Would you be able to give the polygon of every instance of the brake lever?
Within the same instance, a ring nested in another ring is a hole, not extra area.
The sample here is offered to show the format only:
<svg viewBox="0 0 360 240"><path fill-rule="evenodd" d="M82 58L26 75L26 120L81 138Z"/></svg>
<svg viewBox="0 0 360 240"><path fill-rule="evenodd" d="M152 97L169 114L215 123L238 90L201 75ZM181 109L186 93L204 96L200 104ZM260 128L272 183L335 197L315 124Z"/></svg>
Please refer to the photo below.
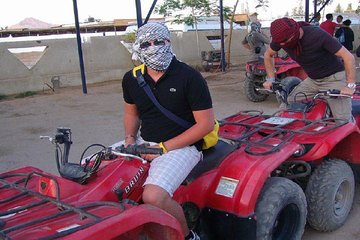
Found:
<svg viewBox="0 0 360 240"><path fill-rule="evenodd" d="M343 97L352 98L354 97L349 95L343 94L338 94L328 93L328 96L333 97Z"/></svg>
<svg viewBox="0 0 360 240"><path fill-rule="evenodd" d="M343 97L352 98L354 97L349 95L343 94L341 94L341 91L337 89L330 89L328 90L321 90L317 93L320 94L324 94L324 96L335 97Z"/></svg>
<svg viewBox="0 0 360 240"><path fill-rule="evenodd" d="M272 89L260 88L255 88L256 92L257 91L271 92L272 94L273 90Z"/></svg>

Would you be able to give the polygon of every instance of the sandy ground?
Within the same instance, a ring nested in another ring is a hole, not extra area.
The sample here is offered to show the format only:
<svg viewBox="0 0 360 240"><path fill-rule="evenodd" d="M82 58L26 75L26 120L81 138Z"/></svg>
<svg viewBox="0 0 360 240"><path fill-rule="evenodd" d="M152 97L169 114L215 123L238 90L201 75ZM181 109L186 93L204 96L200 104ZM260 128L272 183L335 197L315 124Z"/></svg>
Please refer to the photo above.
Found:
<svg viewBox="0 0 360 240"><path fill-rule="evenodd" d="M5 100L0 102L0 168L1 172L27 165L35 166L52 173L57 173L53 147L48 140L40 140L39 135L53 135L57 126L71 127L73 135L73 143L70 155L70 161L75 162L79 161L82 151L89 145L93 143L100 143L104 145L109 145L123 139L122 120L122 101L121 80L101 84L88 86L88 94L82 94L82 87L70 88L62 88L55 91L43 93L28 98ZM244 72L242 68L234 67L229 71L222 73L205 73L213 99L216 117L220 119L239 111L252 109L261 110L268 114L273 113L277 108L277 103L274 96L269 97L265 102L257 103L249 102L243 93L243 86ZM360 239L359 219L360 213L360 201L359 190L357 190L354 205L348 220L344 226L332 233L319 233L307 227L303 239L308 240L351 240Z"/></svg>

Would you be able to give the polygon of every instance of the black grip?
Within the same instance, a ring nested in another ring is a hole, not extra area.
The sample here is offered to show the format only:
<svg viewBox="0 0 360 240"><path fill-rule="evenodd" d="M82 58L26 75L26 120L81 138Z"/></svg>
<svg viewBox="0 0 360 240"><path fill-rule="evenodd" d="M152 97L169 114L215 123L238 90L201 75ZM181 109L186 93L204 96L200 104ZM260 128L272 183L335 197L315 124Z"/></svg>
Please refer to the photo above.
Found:
<svg viewBox="0 0 360 240"><path fill-rule="evenodd" d="M329 93L332 94L340 94L341 91L337 89L329 89Z"/></svg>
<svg viewBox="0 0 360 240"><path fill-rule="evenodd" d="M120 145L122 146L116 147L116 150L120 152L134 155L147 154L162 155L163 153L162 149L160 148L152 148L142 145L128 145L126 148L124 145Z"/></svg>

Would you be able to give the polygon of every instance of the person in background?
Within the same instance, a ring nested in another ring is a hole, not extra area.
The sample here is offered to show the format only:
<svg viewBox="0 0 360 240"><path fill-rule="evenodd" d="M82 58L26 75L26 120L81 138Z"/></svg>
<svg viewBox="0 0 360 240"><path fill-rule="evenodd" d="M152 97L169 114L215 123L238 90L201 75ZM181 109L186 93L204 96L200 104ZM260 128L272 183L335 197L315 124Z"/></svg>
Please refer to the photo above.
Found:
<svg viewBox="0 0 360 240"><path fill-rule="evenodd" d="M317 27L319 27L320 26L320 22L321 16L319 12L316 12L314 16L314 19L312 23L310 24Z"/></svg>
<svg viewBox="0 0 360 240"><path fill-rule="evenodd" d="M352 21L348 19L343 22L343 26L338 29L335 33L335 36L338 40L347 50L352 51L353 49L354 33L350 26L351 22Z"/></svg>
<svg viewBox="0 0 360 240"><path fill-rule="evenodd" d="M332 36L334 35L335 29L336 27L340 27L343 25L339 24L338 24L334 22L333 21L333 14L326 14L326 21L325 21L320 24L320 28L321 28L327 32Z"/></svg>
<svg viewBox="0 0 360 240"><path fill-rule="evenodd" d="M339 26L335 28L335 32L334 30L335 34L336 32L340 27L342 25L343 17L342 15L338 15L336 18L336 21Z"/></svg>
<svg viewBox="0 0 360 240"><path fill-rule="evenodd" d="M272 22L270 28L272 39L270 46L264 54L264 60L267 76L263 87L270 90L275 79L273 58L277 52L281 49L285 50L298 64L302 66L309 77L302 81L289 95L288 102L294 102L295 95L297 100L302 100L306 96L297 93L305 93L307 97L313 97L319 90L330 89L339 89L342 94L352 96L356 86L355 82L356 78L355 73L355 60L353 55L334 38L324 31L317 27L315 27L303 22L298 22L289 18L281 18ZM334 118L342 122L353 121L352 113L351 98L346 97L328 98L328 103L331 109Z"/></svg>
<svg viewBox="0 0 360 240"><path fill-rule="evenodd" d="M251 26L251 30L250 31L245 37L242 42L242 45L246 48L250 50L250 57L249 61L253 61L258 60L260 56L263 56L266 49L266 44L270 44L270 38L261 31L261 26L260 22L252 22L250 26Z"/></svg>
<svg viewBox="0 0 360 240"><path fill-rule="evenodd" d="M342 15L338 15L336 19L337 24L342 24L343 18L343 16Z"/></svg>
<svg viewBox="0 0 360 240"><path fill-rule="evenodd" d="M179 203L172 199L173 194L195 166L202 158L202 149L203 137L213 130L215 121L210 93L206 82L200 73L188 65L177 60L171 48L170 33L167 27L161 23L147 23L138 29L133 47L133 58L139 60L145 65L144 79L161 105L177 116L194 124L190 128L185 129L167 117L158 109L142 87L138 83L131 70L124 75L122 84L124 103L124 115L123 119L125 134L125 145L144 143L162 149L163 155L146 154L141 156L150 162L149 174L144 184L144 189L142 198L144 203L150 204L162 209L177 219L181 226L186 239L201 239L194 231L189 231L182 208Z"/></svg>
<svg viewBox="0 0 360 240"><path fill-rule="evenodd" d="M257 12L253 12L253 13L249 15L249 19L251 23L254 22L259 22L258 19L258 13Z"/></svg>

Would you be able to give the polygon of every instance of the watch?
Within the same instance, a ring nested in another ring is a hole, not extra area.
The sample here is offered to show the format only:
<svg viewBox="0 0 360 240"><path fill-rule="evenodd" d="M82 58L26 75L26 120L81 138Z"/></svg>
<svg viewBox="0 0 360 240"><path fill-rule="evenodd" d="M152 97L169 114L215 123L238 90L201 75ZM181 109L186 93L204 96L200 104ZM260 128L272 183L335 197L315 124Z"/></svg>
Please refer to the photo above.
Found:
<svg viewBox="0 0 360 240"><path fill-rule="evenodd" d="M353 90L355 90L356 86L356 83L347 83L347 87Z"/></svg>
<svg viewBox="0 0 360 240"><path fill-rule="evenodd" d="M265 77L266 81L275 82L275 77L266 77L266 79Z"/></svg>

